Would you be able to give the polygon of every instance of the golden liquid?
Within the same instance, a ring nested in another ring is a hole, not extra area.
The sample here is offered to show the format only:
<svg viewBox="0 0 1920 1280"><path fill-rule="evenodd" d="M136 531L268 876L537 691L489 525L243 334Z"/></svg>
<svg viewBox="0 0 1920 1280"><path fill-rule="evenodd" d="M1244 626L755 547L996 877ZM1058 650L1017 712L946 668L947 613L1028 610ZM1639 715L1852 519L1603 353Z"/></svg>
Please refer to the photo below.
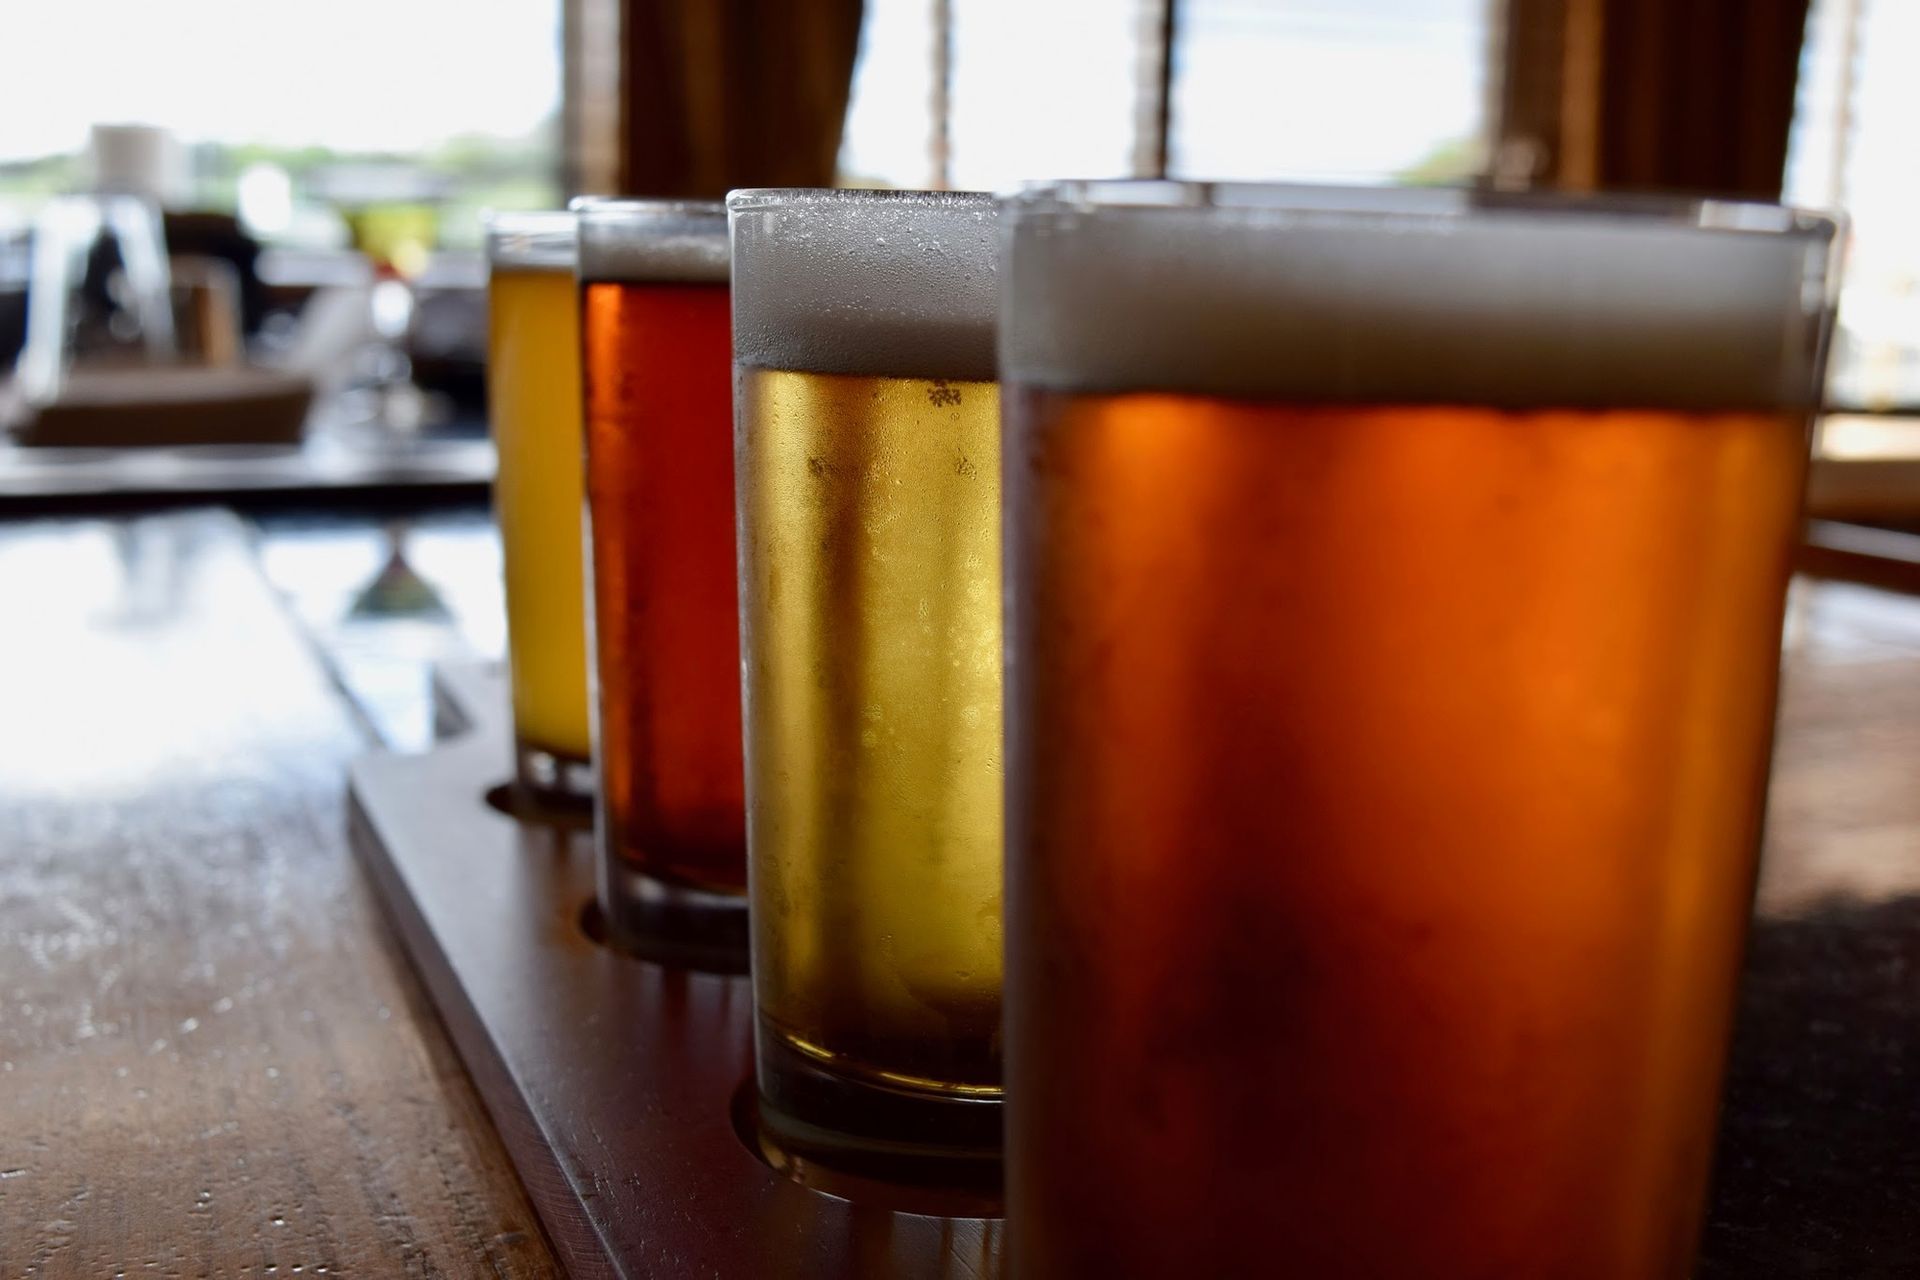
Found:
<svg viewBox="0 0 1920 1280"><path fill-rule="evenodd" d="M749 835L756 994L764 1029L842 1072L958 1094L999 1093L1002 802L998 392L994 384L742 370L737 396L742 409L737 449L741 520Z"/></svg>
<svg viewBox="0 0 1920 1280"><path fill-rule="evenodd" d="M1697 1236L1762 812L1783 601L1807 443L1797 414L1256 404L1192 396L1027 394L1009 401L1009 779L1009 1219L1018 1274L1683 1277Z"/></svg>
<svg viewBox="0 0 1920 1280"><path fill-rule="evenodd" d="M489 402L499 466L493 494L503 543L512 697L516 735L523 745L584 761L590 754L584 625L581 512L583 487L580 370L575 284L570 272L494 267L490 284Z"/></svg>

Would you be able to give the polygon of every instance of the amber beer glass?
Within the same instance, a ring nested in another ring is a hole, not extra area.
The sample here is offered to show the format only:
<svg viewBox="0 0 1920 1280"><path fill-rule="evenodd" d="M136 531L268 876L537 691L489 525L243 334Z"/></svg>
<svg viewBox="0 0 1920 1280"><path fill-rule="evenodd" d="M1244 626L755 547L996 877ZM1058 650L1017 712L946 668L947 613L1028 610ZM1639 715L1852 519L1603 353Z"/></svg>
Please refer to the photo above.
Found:
<svg viewBox="0 0 1920 1280"><path fill-rule="evenodd" d="M601 906L609 928L621 942L659 958L740 971L746 964L745 854L732 438L727 214L721 203L656 200L576 200L579 235L594 682Z"/></svg>
<svg viewBox="0 0 1920 1280"><path fill-rule="evenodd" d="M487 223L490 327L488 361L489 414L499 462L493 496L502 539L517 782L523 792L546 800L579 805L591 789L588 767L590 747L582 586L580 369L575 287L575 227L572 213L556 212L494 214Z"/></svg>
<svg viewBox="0 0 1920 1280"><path fill-rule="evenodd" d="M1469 195L1100 184L1029 189L1007 208L1000 368L1006 387L1009 1250L1021 1279L1179 1275L1685 1277L1696 1246L1768 770L1781 619L1824 333L1830 221L1765 206L1519 203Z"/></svg>
<svg viewBox="0 0 1920 1280"><path fill-rule="evenodd" d="M878 1145L999 1172L1002 784L1000 689L999 403L994 377L995 212L987 196L959 193L756 191L732 195L736 448L757 1062L763 1112L786 1139L849 1152Z"/></svg>

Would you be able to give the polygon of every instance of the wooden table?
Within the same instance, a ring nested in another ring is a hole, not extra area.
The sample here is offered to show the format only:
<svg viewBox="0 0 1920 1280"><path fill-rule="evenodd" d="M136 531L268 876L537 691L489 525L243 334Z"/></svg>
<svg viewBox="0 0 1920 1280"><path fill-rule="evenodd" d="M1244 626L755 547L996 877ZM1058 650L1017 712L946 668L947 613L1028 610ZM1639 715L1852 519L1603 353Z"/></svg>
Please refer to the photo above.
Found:
<svg viewBox="0 0 1920 1280"><path fill-rule="evenodd" d="M557 1271L551 1251L433 1011L423 999L345 846L341 800L345 764L369 742L312 646L259 576L246 529L226 514L200 512L141 518L0 525L0 1276L291 1275L539 1276ZM1891 1276L1920 1275L1920 600L1848 584L1802 581L1794 594L1767 863L1730 1084L1703 1276Z"/></svg>
<svg viewBox="0 0 1920 1280"><path fill-rule="evenodd" d="M344 841L343 770L369 741L256 570L244 528L229 515L197 513L154 518L0 526L0 1276L542 1276L559 1270L468 1080L391 938Z"/></svg>

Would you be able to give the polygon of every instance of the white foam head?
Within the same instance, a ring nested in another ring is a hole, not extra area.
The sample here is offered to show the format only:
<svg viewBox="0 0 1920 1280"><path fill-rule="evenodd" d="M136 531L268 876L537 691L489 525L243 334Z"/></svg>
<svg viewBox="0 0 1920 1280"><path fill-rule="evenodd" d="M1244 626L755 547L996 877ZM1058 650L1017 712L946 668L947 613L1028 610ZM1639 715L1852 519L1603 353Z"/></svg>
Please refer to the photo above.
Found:
<svg viewBox="0 0 1920 1280"><path fill-rule="evenodd" d="M735 269L732 298L735 358L742 366L833 373L975 380L994 379L997 250L995 203L984 193L841 190L746 190L728 196Z"/></svg>
<svg viewBox="0 0 1920 1280"><path fill-rule="evenodd" d="M569 204L579 220L579 276L584 281L619 281L653 283L725 283L729 277L726 205L718 201L581 197Z"/></svg>
<svg viewBox="0 0 1920 1280"><path fill-rule="evenodd" d="M576 259L576 222L571 211L534 211L493 212L486 215L483 223L487 258L490 268L529 271L573 272Z"/></svg>
<svg viewBox="0 0 1920 1280"><path fill-rule="evenodd" d="M1118 182L1032 186L1006 203L1001 365L1006 381L1059 390L1180 391L1250 399L1555 407L1798 408L1814 397L1831 297L1828 269L1836 224L1828 218L1765 205L1507 197L1451 191Z"/></svg>

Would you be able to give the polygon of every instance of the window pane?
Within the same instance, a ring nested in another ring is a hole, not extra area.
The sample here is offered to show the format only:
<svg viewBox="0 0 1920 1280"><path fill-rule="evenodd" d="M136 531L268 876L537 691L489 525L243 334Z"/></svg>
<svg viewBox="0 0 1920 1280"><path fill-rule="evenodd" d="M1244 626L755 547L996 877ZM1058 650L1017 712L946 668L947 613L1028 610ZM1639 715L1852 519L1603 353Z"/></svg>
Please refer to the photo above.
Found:
<svg viewBox="0 0 1920 1280"><path fill-rule="evenodd" d="M7 6L6 65L0 84L0 194L69 186L79 172L69 159L82 149L94 122L140 122L170 129L191 155L187 199L196 204L233 207L241 174L249 165L272 164L299 174L344 157L397 157L428 172L455 195L453 209L468 214L466 197L521 203L557 199L554 125L560 101L559 0L330 0L323 4L236 0L64 0Z"/></svg>
<svg viewBox="0 0 1920 1280"><path fill-rule="evenodd" d="M1920 4L1863 3L1859 0L1817 0L1810 15L1787 172L1786 199L1797 203L1844 208L1853 220L1829 388L1836 403L1874 408L1920 409L1920 167L1914 163L1913 122L1920 117L1920 80L1912 72L1920 53Z"/></svg>
<svg viewBox="0 0 1920 1280"><path fill-rule="evenodd" d="M1225 179L1309 179L1325 181L1449 180L1477 173L1486 132L1485 89L1490 32L1487 0L1183 0L1178 9L1169 164L1179 177Z"/></svg>
<svg viewBox="0 0 1920 1280"><path fill-rule="evenodd" d="M914 188L926 186L931 179L931 158L934 33L932 0L866 0L858 56L838 165L841 182Z"/></svg>
<svg viewBox="0 0 1920 1280"><path fill-rule="evenodd" d="M1138 25L1137 7L1128 0L955 0L952 124L953 181L956 187L992 190L1030 179L1127 176L1132 149Z"/></svg>
<svg viewBox="0 0 1920 1280"><path fill-rule="evenodd" d="M957 188L998 189L1031 178L1126 175L1133 143L1140 10L1132 0L951 0L952 36L948 115L949 183ZM842 181L917 187L935 181L933 149L937 10L931 0L867 0L861 52L839 165Z"/></svg>

